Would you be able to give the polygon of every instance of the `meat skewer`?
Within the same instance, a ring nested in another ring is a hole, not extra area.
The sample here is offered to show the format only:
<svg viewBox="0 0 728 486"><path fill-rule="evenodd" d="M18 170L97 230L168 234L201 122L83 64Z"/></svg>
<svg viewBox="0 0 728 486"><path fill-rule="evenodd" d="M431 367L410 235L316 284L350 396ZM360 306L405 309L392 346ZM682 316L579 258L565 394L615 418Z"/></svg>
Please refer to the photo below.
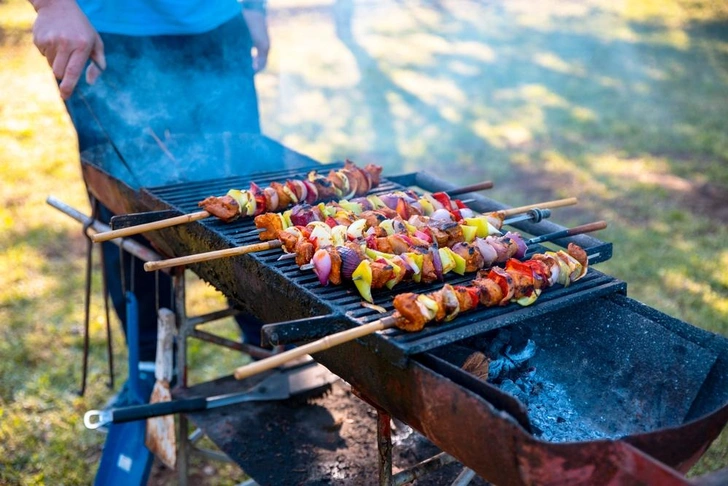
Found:
<svg viewBox="0 0 728 486"><path fill-rule="evenodd" d="M603 221L598 221L536 237L525 241L516 233L507 233L501 237L489 237L473 244L457 243L451 248L438 248L434 245L426 249L416 248L407 253L387 254L369 249L365 250L351 246L337 247L329 247L317 250L312 259L315 272L322 285L332 284L337 285L346 280L352 281L364 300L373 304L372 289L386 287L390 289L404 280L428 283L444 279L444 275L452 271L460 275L490 268L497 264L505 263L513 258L520 259L525 256L529 245L604 229L608 225Z"/></svg>
<svg viewBox="0 0 728 486"><path fill-rule="evenodd" d="M447 321L455 318L459 313L474 310L479 304L485 307L504 306L516 301L522 305L529 305L535 302L542 290L556 284L568 285L582 278L587 273L588 259L583 249L572 243L566 251L540 253L523 262L513 259L508 262L505 269L493 270L474 279L469 286L456 286L446 285L440 290L426 294L407 293L396 296L393 302L395 309L393 314L376 321L325 337L304 345L238 368L234 372L235 379L240 380L271 369L308 354L313 354L385 329L396 327L409 332L420 331L427 323Z"/></svg>
<svg viewBox="0 0 728 486"><path fill-rule="evenodd" d="M495 234L502 227L504 218L538 208L547 209L562 207L578 203L576 198L561 199L482 214L477 213L464 205L462 201L450 199L447 193L437 193L416 198L416 194L399 191L398 192L318 205L298 205L282 213L265 213L255 217L255 224L259 231L261 240L271 240L280 238L280 231L295 227L306 226L315 221L323 222L332 227L341 225L348 226L357 224L374 226L383 219L399 218L408 221L416 226L432 221L447 221L460 223L480 229L481 233Z"/></svg>
<svg viewBox="0 0 728 486"><path fill-rule="evenodd" d="M203 262L226 257L237 256L269 249L281 247L283 244L280 240L274 239L266 242L270 245L256 244L220 250L216 250L208 252L168 259L160 261L147 262L144 266L145 271L149 272L181 265ZM499 221L503 221L502 217L512 216L535 209L557 208L569 205L576 204L577 198L568 198L559 200L549 201L499 211L497 217ZM458 190L448 191L449 194L456 194L467 189L471 193L473 185Z"/></svg>
<svg viewBox="0 0 728 486"><path fill-rule="evenodd" d="M226 223L242 217L252 216L267 211L280 211L301 200L309 202L324 201L339 198L347 198L366 195L372 188L379 186L382 167L370 163L362 169L348 159L342 169L332 170L325 176L315 171L310 171L306 180L288 180L283 183L272 182L270 187L262 188L251 182L250 190L230 190L227 195L219 197L213 196L207 198L197 204L204 210L163 220L97 234L90 236L94 242L103 242L116 238L130 236L216 216Z"/></svg>

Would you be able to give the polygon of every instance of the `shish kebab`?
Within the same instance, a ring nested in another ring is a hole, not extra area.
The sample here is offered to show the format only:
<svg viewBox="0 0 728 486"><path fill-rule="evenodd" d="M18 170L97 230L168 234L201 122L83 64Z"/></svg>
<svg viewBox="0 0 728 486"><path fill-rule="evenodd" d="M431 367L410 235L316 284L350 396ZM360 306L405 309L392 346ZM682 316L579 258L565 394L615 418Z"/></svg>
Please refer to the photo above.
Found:
<svg viewBox="0 0 728 486"><path fill-rule="evenodd" d="M209 196L197 204L204 210L163 220L95 234L90 237L95 242L101 242L200 220L211 216L215 216L225 222L231 222L242 217L254 216L267 211L281 211L300 201L310 203L326 201L339 198L348 198L366 195L372 189L379 185L383 167L368 163L363 169L347 159L343 168L337 170L331 169L326 176L316 171L310 171L305 180L291 179L282 182L271 182L269 187L262 188L251 181L249 190L232 189L224 196Z"/></svg>
<svg viewBox="0 0 728 486"><path fill-rule="evenodd" d="M344 210L341 201L314 206L302 205L283 213L265 213L256 217L256 224L261 232L260 239L267 240L261 243L213 251L152 262L148 262L144 265L145 271L153 271L165 268L207 261L215 259L242 255L281 247L284 243L278 239L271 239L277 237L277 232L285 226L287 230L283 237L290 240L301 232L301 228L292 226L291 218L296 219L296 223L305 222L296 218L311 218L311 215L320 214L327 224L317 231L321 233L332 225L350 223L352 219L361 219L349 210ZM443 201L450 201L458 210L460 215L472 215L469 221L470 226L463 231L479 231L494 231L503 224L504 218L539 209L530 216L522 216L513 222L529 219L541 218L545 209L561 207L576 204L577 198L568 198L501 210L481 215L473 212L468 208L460 208L465 205L460 201L451 201L446 193L438 193L438 197ZM396 216L396 211L387 207L383 202L401 200L393 194L365 198L370 205L379 209L369 211L368 215L382 221L387 218L381 213L385 210ZM471 190L482 183L447 192L451 194ZM363 202L351 202L347 201L343 204L350 209L352 204L361 208L366 207ZM360 221L349 233L353 234L358 229L363 231L365 221ZM435 198L431 199L441 206L439 210L432 206L431 214L438 211L449 214ZM333 218L343 212L347 214L337 220ZM302 265L310 261L310 257L298 263ZM295 209L297 216L290 216Z"/></svg>
<svg viewBox="0 0 728 486"><path fill-rule="evenodd" d="M546 202L509 210L480 214L452 203L453 210L445 210L441 204L437 210L432 208L423 215L420 207L404 201L405 193L384 195L364 210L361 205L354 200L342 202L345 206L335 203L313 207L302 207L294 216L283 217L278 214L269 213L256 217L255 223L262 231L260 238L264 240L279 239L286 254L282 258L295 256L297 265L302 266L311 261L316 251L329 246L340 246L352 242L365 242L367 248L384 252L400 254L410 251L410 247L421 247L435 243L440 247L452 247L459 243L481 242L477 238L502 235L501 230L505 224L531 219L537 222L550 215L550 211L539 208L564 206L576 203L576 198ZM505 220L505 214L516 214L523 209L530 211L528 216ZM445 194L440 195L447 208L450 204L449 197ZM355 203L359 209L350 209ZM426 195L419 200L426 201Z"/></svg>
<svg viewBox="0 0 728 486"><path fill-rule="evenodd" d="M237 368L234 373L235 378L240 380L274 368L305 355L313 354L376 332L394 327L410 332L421 331L427 323L450 321L461 313L473 310L480 305L487 307L504 306L514 303L529 305L534 303L543 290L555 285L570 285L583 277L588 271L588 258L585 251L577 245L570 243L566 251L548 252L537 254L525 262L510 258L504 268L496 267L487 271L481 271L469 285L445 285L439 290L425 294L405 293L396 296L393 301L394 310L393 314L376 321L334 334L256 362Z"/></svg>
<svg viewBox="0 0 728 486"><path fill-rule="evenodd" d="M489 236L485 238L478 238L473 242L458 241L451 247L439 247L436 243L411 246L400 252L387 253L368 247L366 243L348 242L341 246L328 246L317 250L312 259L312 267L322 285L332 284L337 286L345 280L353 282L362 298L368 302L373 304L372 290L386 287L390 289L402 281L430 283L443 280L445 275L451 272L461 275L489 268L495 268L494 265L505 263L513 258L520 259L524 257L530 245L555 239L596 231L606 228L606 222L599 221L525 240L518 233L509 232L502 236Z"/></svg>

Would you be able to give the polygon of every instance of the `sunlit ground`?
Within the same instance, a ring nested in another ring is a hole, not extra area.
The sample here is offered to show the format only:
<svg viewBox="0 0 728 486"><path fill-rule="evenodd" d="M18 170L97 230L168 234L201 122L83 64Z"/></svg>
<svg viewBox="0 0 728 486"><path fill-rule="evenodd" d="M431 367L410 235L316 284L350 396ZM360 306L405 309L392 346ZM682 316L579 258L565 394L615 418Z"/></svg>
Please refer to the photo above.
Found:
<svg viewBox="0 0 728 486"><path fill-rule="evenodd" d="M283 0L271 2L270 22L273 47L269 67L257 80L265 133L325 163L346 158L385 165L385 175L425 169L457 185L487 179L497 183L489 195L514 205L557 197L578 196L579 206L555 213L554 221L567 226L604 218L610 227L597 236L614 244L613 259L598 268L627 282L629 295L674 317L728 336L728 130L728 6L709 1L449 2L329 2ZM84 244L78 224L44 204L49 194L87 212L74 136L49 69L31 43L32 8L22 1L0 2L0 342L0 484L88 484L94 474L104 437L84 430L80 417L107 400L104 320L98 280L92 302L90 380L86 396L78 397L83 328ZM198 344L192 351L194 382L229 373L241 358ZM700 474L728 466L728 440L723 433L692 473ZM231 484L243 477L236 469L202 461L193 466L211 484ZM199 311L221 306L221 297L206 285L193 281L190 307ZM114 321L117 387L125 373L123 339ZM235 336L230 322L221 322L218 331Z"/></svg>

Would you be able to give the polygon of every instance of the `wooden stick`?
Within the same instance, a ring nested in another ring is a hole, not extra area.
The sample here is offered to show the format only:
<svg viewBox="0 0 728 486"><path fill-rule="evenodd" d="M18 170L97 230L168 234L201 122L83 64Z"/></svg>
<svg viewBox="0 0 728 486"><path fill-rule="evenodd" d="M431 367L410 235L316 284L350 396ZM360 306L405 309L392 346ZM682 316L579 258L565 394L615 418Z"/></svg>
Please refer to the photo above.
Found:
<svg viewBox="0 0 728 486"><path fill-rule="evenodd" d="M165 228L195 221L209 217L211 214L205 210L197 212L152 222L128 227L101 233L97 233L91 236L92 241L97 243L108 241L115 238L125 237Z"/></svg>
<svg viewBox="0 0 728 486"><path fill-rule="evenodd" d="M444 192L450 196L453 196L475 192L483 190L491 189L494 185L492 181L485 181L478 183L454 189L445 191Z"/></svg>
<svg viewBox="0 0 728 486"><path fill-rule="evenodd" d="M208 252L158 261L145 262L144 269L148 272L171 267L211 260L219 258L228 257L267 250L281 247L283 243L279 240L272 240L264 242L238 247Z"/></svg>
<svg viewBox="0 0 728 486"><path fill-rule="evenodd" d="M379 320L344 331L330 335L312 342L241 367L237 368L234 373L235 378L240 380L277 367L287 363L292 360L308 354L313 354L376 332L393 327L395 323L395 319L390 316Z"/></svg>
<svg viewBox="0 0 728 486"><path fill-rule="evenodd" d="M555 200L523 206L514 208L510 208L498 211L496 212L504 217L504 218L529 211L533 209L550 209L573 205L577 204L578 200L574 197L563 199Z"/></svg>

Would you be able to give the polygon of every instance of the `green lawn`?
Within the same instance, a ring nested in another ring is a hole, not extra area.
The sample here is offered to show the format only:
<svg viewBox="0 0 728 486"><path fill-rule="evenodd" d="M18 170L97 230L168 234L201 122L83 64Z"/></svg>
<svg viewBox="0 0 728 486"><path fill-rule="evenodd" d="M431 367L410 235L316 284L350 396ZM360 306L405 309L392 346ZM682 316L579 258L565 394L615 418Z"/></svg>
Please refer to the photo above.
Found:
<svg viewBox="0 0 728 486"><path fill-rule="evenodd" d="M265 133L322 161L349 159L384 164L386 175L423 168L458 184L487 178L497 183L490 195L514 205L555 197L578 196L579 206L555 213L555 221L566 226L604 218L610 226L598 236L614 243L614 257L598 268L627 282L629 295L670 315L717 333L728 335L728 35L728 5L705 1L550 2L536 7L533 2L369 2L274 0L270 17L273 48L269 69L257 78ZM0 1L0 361L0 484L87 484L93 477L104 437L83 429L82 413L103 404L110 393L106 386L105 332L99 282L95 280L92 307L90 381L86 396L78 397L83 331L84 241L78 224L44 204L50 194L88 213L88 207L79 175L76 142L49 68L33 46L30 29L35 13L25 1ZM193 381L231 372L240 358L200 344L193 349ZM728 466L728 434L724 433L692 471L696 475ZM191 277L190 308L201 311L222 306L221 295ZM205 466L222 474L208 484L230 484L244 477L232 468L198 460L194 470L204 476ZM123 380L125 355L121 332L114 322L117 381ZM216 324L220 332L235 333L229 321Z"/></svg>

